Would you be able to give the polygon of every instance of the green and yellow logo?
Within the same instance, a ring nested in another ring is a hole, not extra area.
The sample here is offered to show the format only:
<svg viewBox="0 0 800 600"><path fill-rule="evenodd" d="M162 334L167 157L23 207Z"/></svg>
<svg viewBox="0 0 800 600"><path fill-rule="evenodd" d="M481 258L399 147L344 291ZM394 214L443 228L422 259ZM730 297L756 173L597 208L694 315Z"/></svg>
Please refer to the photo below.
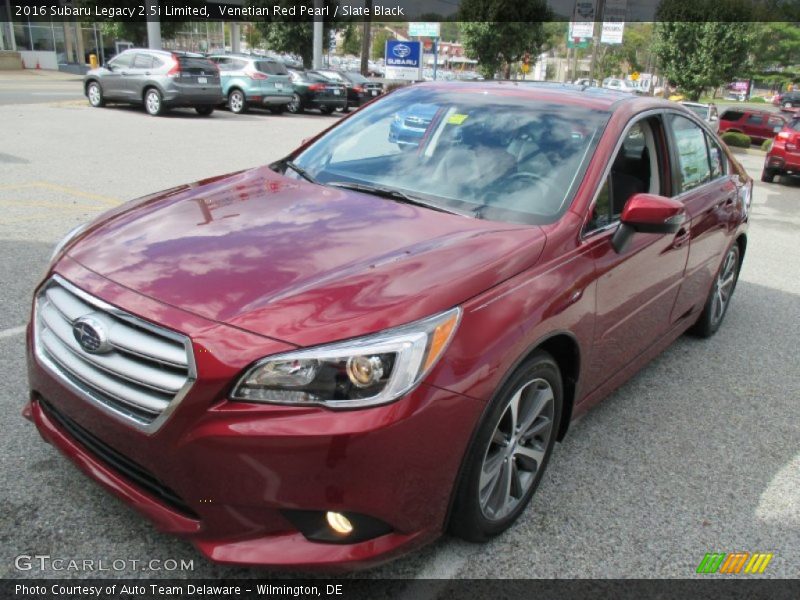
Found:
<svg viewBox="0 0 800 600"><path fill-rule="evenodd" d="M695 571L699 574L711 574L715 573L726 574L759 574L764 573L769 563L773 557L773 553L759 553L738 552L734 553L706 553Z"/></svg>

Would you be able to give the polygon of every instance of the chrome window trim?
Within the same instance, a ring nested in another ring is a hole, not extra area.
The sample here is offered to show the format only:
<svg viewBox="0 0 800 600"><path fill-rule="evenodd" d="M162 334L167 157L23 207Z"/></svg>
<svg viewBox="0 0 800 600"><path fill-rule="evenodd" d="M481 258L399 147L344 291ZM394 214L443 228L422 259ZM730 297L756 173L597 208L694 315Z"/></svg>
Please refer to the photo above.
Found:
<svg viewBox="0 0 800 600"><path fill-rule="evenodd" d="M112 417L145 433L151 435L160 429L185 398L197 379L197 368L191 339L187 336L157 325L128 313L97 298L78 288L56 273L41 287L34 301L33 320L33 347L36 358L49 372L74 393ZM39 316L39 304L41 297L46 291L50 281L54 281L88 304L117 318L182 344L186 353L187 361L187 377L186 382L160 414L150 422L144 421L136 415L119 407L111 405L95 392L77 383L46 355L39 340L38 330Z"/></svg>

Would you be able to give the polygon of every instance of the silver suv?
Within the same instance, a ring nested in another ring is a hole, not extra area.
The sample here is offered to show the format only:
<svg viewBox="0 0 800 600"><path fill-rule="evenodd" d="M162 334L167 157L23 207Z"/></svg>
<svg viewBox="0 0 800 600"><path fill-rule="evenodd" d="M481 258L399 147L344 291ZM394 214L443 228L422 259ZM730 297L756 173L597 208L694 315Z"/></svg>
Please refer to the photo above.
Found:
<svg viewBox="0 0 800 600"><path fill-rule="evenodd" d="M172 107L194 107L199 114L205 116L210 115L216 106L224 102L220 81L219 70L215 64L201 55L197 54L146 49L129 49L116 56L102 67L88 71L84 79L84 91L92 106L99 107L108 102L120 102L143 105L150 115L160 115Z"/></svg>

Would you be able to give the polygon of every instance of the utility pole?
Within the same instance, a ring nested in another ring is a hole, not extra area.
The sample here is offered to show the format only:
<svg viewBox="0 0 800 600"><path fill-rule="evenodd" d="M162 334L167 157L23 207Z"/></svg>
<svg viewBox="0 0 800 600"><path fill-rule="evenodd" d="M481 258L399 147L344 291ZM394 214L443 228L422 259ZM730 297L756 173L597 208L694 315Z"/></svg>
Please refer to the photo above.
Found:
<svg viewBox="0 0 800 600"><path fill-rule="evenodd" d="M363 23L361 55L361 74L366 77L369 76L369 71L368 64L370 51L371 31L371 17L373 5L373 0L365 0L365 19Z"/></svg>
<svg viewBox="0 0 800 600"><path fill-rule="evenodd" d="M323 35L323 24L322 17L316 17L315 15L313 23L313 61L312 65L313 69L318 69L322 68L323 57L322 53ZM323 0L314 0L314 5L315 13L321 14L323 5Z"/></svg>
<svg viewBox="0 0 800 600"><path fill-rule="evenodd" d="M590 71L590 79L592 80L596 79L595 74L597 55L599 51L602 32L603 17L605 6L605 0L597 0L597 9L595 15L595 25L599 24L600 25L597 31L593 36L593 47Z"/></svg>
<svg viewBox="0 0 800 600"><path fill-rule="evenodd" d="M157 17L153 17L147 16L147 26L148 48L158 50L162 49L161 28L160 19ZM147 6L148 15L153 14L152 7L158 7L158 0L147 0L146 6Z"/></svg>

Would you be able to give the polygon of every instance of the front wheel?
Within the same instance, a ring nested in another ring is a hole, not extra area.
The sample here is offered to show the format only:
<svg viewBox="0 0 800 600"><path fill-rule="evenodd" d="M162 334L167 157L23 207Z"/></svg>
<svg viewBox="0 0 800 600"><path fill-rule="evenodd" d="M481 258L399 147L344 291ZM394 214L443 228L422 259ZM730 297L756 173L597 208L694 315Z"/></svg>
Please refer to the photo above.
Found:
<svg viewBox="0 0 800 600"><path fill-rule="evenodd" d="M690 331L698 336L706 338L711 336L719 329L727 310L738 279L740 264L740 251L737 243L734 243L725 256L713 284L702 313Z"/></svg>
<svg viewBox="0 0 800 600"><path fill-rule="evenodd" d="M496 396L482 424L466 459L464 475L458 488L450 528L453 533L470 541L485 541L505 531L520 515L530 501L541 479L553 449L562 412L563 398L563 386L559 368L553 358L546 352L538 351L518 368Z"/></svg>
<svg viewBox="0 0 800 600"><path fill-rule="evenodd" d="M761 177L761 181L768 183L773 183L774 179L777 174L774 169L770 169L765 167L762 171Z"/></svg>
<svg viewBox="0 0 800 600"><path fill-rule="evenodd" d="M92 107L101 107L105 104L102 89L99 83L95 81L91 81L87 87L87 94L89 102Z"/></svg>
<svg viewBox="0 0 800 600"><path fill-rule="evenodd" d="M145 94L145 100L144 102L146 111L153 116L158 116L163 114L165 110L162 99L161 93L156 88L149 88Z"/></svg>
<svg viewBox="0 0 800 600"><path fill-rule="evenodd" d="M214 111L214 107L212 106L199 106L194 108L199 115L204 116L210 116Z"/></svg>

